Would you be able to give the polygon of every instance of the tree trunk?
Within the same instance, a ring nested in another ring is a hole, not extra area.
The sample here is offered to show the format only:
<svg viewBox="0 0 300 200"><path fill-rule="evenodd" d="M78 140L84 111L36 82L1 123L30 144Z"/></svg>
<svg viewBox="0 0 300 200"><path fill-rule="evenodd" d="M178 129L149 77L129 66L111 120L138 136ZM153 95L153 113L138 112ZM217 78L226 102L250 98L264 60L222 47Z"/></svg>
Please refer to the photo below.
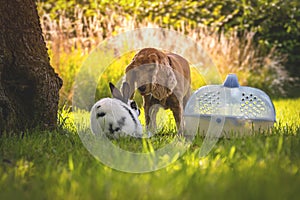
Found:
<svg viewBox="0 0 300 200"><path fill-rule="evenodd" d="M37 127L44 129L56 127L57 121L57 115L59 95L59 90L62 85L62 81L54 71L50 64L46 46L44 40L36 7L34 0L1 0L0 7L0 135L5 131L20 131Z"/></svg>

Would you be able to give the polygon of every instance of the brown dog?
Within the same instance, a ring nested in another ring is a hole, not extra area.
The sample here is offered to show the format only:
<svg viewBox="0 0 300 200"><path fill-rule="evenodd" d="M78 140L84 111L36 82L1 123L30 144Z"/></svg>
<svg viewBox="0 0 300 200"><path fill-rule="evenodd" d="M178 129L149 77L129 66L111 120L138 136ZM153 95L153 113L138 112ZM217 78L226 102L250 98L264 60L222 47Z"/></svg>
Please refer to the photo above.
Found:
<svg viewBox="0 0 300 200"><path fill-rule="evenodd" d="M135 88L137 88L140 94L143 96L146 125L148 130L155 131L156 127L156 116L159 108L158 104L165 109L171 109L176 122L177 129L181 134L183 130L183 110L190 96L190 85L191 81L189 63L182 57L173 53L165 53L154 48L144 48L135 55L131 62L126 68L126 76L125 81L129 83L131 89L132 99L133 97Z"/></svg>

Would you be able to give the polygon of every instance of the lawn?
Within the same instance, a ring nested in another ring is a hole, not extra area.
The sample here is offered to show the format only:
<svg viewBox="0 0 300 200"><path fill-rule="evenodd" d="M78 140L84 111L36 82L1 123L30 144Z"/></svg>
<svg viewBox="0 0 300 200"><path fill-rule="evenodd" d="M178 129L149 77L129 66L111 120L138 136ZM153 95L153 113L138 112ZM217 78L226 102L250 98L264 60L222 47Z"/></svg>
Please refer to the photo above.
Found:
<svg viewBox="0 0 300 200"><path fill-rule="evenodd" d="M277 116L277 122L271 132L267 134L256 134L252 136L226 139L220 139L209 154L203 158L199 158L199 151L203 138L197 137L193 144L182 157L167 167L153 172L136 174L121 172L110 168L98 161L86 150L77 134L66 125L55 131L35 131L23 133L17 136L1 136L0 141L0 199L107 199L299 199L300 192L300 99L281 99L274 100Z"/></svg>

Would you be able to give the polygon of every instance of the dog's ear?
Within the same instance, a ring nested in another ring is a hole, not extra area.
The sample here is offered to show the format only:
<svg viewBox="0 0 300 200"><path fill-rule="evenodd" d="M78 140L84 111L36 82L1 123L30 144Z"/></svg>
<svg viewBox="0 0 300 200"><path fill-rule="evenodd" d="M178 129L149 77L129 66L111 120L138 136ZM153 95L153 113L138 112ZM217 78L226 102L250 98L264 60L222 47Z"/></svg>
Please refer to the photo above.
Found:
<svg viewBox="0 0 300 200"><path fill-rule="evenodd" d="M167 87L170 91L170 93L172 93L177 84L177 79L174 72L172 67L164 67L166 71L168 81L167 79Z"/></svg>
<svg viewBox="0 0 300 200"><path fill-rule="evenodd" d="M152 80L154 84L156 92L154 92L157 99L161 99L165 98L170 95L173 91L177 84L177 80L174 72L172 67L171 66L170 58L166 56L164 56L164 57L158 60L158 63L155 71Z"/></svg>
<svg viewBox="0 0 300 200"><path fill-rule="evenodd" d="M167 81L167 85L171 92L173 92L173 91L177 84L177 78L175 74L174 69L172 66L172 57L171 59L168 55L167 57L167 61L165 61L169 64L165 65L169 67L165 67L166 72L168 80Z"/></svg>

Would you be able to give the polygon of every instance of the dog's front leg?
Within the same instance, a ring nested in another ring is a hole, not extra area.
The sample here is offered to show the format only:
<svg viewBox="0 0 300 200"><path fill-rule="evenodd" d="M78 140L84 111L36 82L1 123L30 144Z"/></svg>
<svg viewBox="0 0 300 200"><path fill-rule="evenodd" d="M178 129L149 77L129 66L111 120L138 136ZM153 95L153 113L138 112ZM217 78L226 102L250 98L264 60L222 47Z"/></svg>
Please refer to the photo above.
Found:
<svg viewBox="0 0 300 200"><path fill-rule="evenodd" d="M183 108L181 103L179 103L177 104L171 108L176 124L177 130L179 135L183 134L184 127L183 122Z"/></svg>
<svg viewBox="0 0 300 200"><path fill-rule="evenodd" d="M144 97L144 111L146 126L147 130L149 128L150 120L150 111L149 113L150 108L149 101L148 103L147 98Z"/></svg>
<svg viewBox="0 0 300 200"><path fill-rule="evenodd" d="M158 101L151 96L153 95L146 95L148 96L144 96L144 106L145 116L146 126L148 133L153 134L157 131L157 128L156 117L159 110L160 106Z"/></svg>
<svg viewBox="0 0 300 200"><path fill-rule="evenodd" d="M144 110L146 126L147 131L149 136L150 136L155 132L156 124L156 116L154 119L153 115L154 113L152 101L151 99L152 99L151 95L145 95L147 96L143 96L144 104Z"/></svg>
<svg viewBox="0 0 300 200"><path fill-rule="evenodd" d="M150 116L150 130L154 132L158 130L157 129L156 117L160 107L162 107L158 104L152 104L152 105L149 110Z"/></svg>

